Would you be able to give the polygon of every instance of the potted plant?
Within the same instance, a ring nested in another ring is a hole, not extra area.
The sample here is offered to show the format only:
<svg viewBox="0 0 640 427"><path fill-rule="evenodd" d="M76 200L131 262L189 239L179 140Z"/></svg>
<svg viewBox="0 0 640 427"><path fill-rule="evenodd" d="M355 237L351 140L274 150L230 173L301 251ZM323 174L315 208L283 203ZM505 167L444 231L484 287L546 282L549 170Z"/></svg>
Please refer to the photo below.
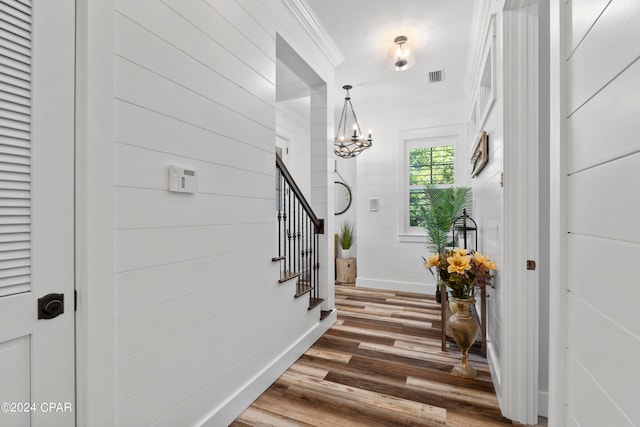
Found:
<svg viewBox="0 0 640 427"><path fill-rule="evenodd" d="M421 208L423 220L422 222L427 234L427 247L431 249L434 254L443 255L449 239L452 225L456 218L460 216L464 208L469 209L471 204L471 189L467 187L455 187L437 188L431 185L427 185L424 192L425 198L425 205ZM430 270L436 281L436 301L441 303L441 292L440 288L443 284L442 279Z"/></svg>
<svg viewBox="0 0 640 427"><path fill-rule="evenodd" d="M341 224L339 234L339 242L341 249L341 258L350 258L350 249L353 244L355 240L355 224L347 220Z"/></svg>
<svg viewBox="0 0 640 427"><path fill-rule="evenodd" d="M435 253L442 254L447 244L451 227L455 219L460 216L464 208L470 211L471 197L471 189L467 187L456 187L436 188L435 186L427 185L424 191L425 199L425 205L421 208L423 219L422 223L427 233L428 245Z"/></svg>

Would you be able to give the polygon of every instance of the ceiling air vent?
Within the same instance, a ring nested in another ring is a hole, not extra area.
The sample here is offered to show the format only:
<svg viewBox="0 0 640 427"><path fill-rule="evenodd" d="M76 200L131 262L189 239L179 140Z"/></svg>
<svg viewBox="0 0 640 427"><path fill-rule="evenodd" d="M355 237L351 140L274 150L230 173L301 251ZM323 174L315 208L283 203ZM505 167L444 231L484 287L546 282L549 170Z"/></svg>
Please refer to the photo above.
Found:
<svg viewBox="0 0 640 427"><path fill-rule="evenodd" d="M443 79L443 70L439 70L437 71L433 71L428 73L429 77L429 81L430 83L441 82Z"/></svg>

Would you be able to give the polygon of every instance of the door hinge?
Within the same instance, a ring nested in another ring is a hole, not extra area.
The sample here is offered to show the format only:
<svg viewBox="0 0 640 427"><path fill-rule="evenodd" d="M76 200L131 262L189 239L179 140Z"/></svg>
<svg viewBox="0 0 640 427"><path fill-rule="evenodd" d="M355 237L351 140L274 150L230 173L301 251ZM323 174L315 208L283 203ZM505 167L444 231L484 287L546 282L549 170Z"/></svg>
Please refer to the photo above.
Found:
<svg viewBox="0 0 640 427"><path fill-rule="evenodd" d="M504 173L501 173L500 176L500 186L503 187L504 187Z"/></svg>
<svg viewBox="0 0 640 427"><path fill-rule="evenodd" d="M74 311L77 311L77 290L74 290Z"/></svg>

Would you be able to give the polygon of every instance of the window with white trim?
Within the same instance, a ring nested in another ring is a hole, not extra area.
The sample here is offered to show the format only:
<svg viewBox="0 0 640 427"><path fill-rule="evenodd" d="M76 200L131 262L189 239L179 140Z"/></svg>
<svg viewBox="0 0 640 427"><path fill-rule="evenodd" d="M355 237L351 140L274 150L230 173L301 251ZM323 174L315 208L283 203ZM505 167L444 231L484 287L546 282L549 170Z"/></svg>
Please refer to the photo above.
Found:
<svg viewBox="0 0 640 427"><path fill-rule="evenodd" d="M455 152L456 138L446 137L442 138L414 140L405 142L405 155L404 159L405 165L405 202L404 212L405 234L424 234L422 219L422 207L424 203L424 191L426 184L441 188L449 187L455 185Z"/></svg>

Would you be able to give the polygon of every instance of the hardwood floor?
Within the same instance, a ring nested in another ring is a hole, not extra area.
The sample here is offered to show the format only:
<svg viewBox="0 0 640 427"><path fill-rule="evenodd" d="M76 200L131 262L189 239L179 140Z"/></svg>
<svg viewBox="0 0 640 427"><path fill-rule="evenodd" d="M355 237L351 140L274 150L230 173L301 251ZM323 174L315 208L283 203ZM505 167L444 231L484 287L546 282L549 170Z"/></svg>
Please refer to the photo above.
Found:
<svg viewBox="0 0 640 427"><path fill-rule="evenodd" d="M336 285L337 323L322 337L263 394L230 425L235 426L442 426L475 427L514 425L501 416L486 361L477 355L470 356L471 362L479 372L479 377L473 380L460 378L449 374L450 368L460 359L457 351L444 352L440 351L440 322L439 307L431 296L360 288L347 285Z"/></svg>

